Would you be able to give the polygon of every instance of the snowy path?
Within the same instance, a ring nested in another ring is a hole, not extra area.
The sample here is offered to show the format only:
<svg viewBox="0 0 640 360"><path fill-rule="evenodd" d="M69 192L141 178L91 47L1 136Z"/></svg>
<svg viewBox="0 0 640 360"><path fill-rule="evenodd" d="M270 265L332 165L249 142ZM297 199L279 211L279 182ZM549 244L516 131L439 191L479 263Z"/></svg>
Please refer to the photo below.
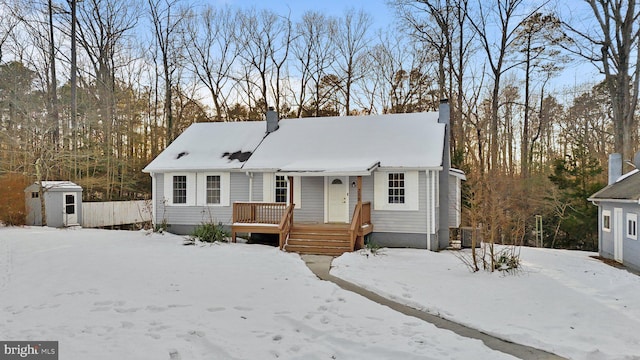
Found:
<svg viewBox="0 0 640 360"><path fill-rule="evenodd" d="M510 342L504 340L465 326L408 306L388 299L351 283L331 275L329 273L333 257L329 256L305 255L302 257L306 264L320 279L330 281L336 284L346 290L362 295L370 300L409 316L415 317L435 325L439 328L452 331L461 336L481 340L489 347L495 350L512 355L520 359L531 360L560 360L565 358L547 352L542 350Z"/></svg>

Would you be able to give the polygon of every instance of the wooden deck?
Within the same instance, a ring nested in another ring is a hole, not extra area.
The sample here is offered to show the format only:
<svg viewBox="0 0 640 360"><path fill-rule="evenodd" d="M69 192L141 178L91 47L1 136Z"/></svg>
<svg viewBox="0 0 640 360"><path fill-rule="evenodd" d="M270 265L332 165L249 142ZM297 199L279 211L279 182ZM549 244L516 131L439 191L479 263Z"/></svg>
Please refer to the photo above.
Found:
<svg viewBox="0 0 640 360"><path fill-rule="evenodd" d="M293 204L269 203L234 203L232 231L232 236L234 243L237 232L250 233L279 234L279 247L286 251L307 254L329 255L338 256L345 252L349 252L364 246L364 237L373 231L373 225L370 220L371 207L369 202L357 204L352 219L352 223L339 224L333 223L297 223L293 221L294 217Z"/></svg>

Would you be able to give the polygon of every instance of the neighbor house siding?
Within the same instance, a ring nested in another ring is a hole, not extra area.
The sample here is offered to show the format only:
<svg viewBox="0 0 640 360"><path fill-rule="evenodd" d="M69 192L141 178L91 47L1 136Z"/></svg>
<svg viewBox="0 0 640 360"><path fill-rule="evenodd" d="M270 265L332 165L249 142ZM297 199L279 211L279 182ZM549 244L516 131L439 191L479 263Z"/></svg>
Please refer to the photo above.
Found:
<svg viewBox="0 0 640 360"><path fill-rule="evenodd" d="M451 175L449 177L449 205L450 203L449 212L449 228L459 228L461 221L461 179L455 176Z"/></svg>
<svg viewBox="0 0 640 360"><path fill-rule="evenodd" d="M610 231L603 231L603 211L610 211L610 216L613 217L613 211L614 207L604 203L599 207L598 216L598 221L599 243L599 251L601 256L612 259L614 258L614 241L613 239L614 233L612 228ZM610 222L613 224L613 221Z"/></svg>
<svg viewBox="0 0 640 360"><path fill-rule="evenodd" d="M614 236L616 220L614 218L615 208L622 208L622 219L623 229L621 229L623 238L623 264L640 271L640 241L627 236L627 214L633 214L640 215L640 206L634 204L603 202L599 205L598 218L599 246L599 252L601 256L612 259L614 258ZM603 231L602 216L603 211L610 211L611 217L611 231Z"/></svg>

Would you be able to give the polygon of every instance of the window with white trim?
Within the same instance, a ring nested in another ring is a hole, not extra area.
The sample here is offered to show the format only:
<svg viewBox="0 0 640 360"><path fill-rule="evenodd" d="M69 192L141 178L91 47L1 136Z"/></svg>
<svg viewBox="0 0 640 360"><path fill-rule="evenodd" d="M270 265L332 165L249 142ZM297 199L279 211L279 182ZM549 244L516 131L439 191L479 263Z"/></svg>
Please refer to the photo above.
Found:
<svg viewBox="0 0 640 360"><path fill-rule="evenodd" d="M633 213L629 213L628 215L627 213L627 237L631 238L632 239L637 240L637 214Z"/></svg>
<svg viewBox="0 0 640 360"><path fill-rule="evenodd" d="M405 173L388 173L388 204L405 204Z"/></svg>
<svg viewBox="0 0 640 360"><path fill-rule="evenodd" d="M378 171L374 172L374 210L415 211L419 210L419 172L411 170L403 171Z"/></svg>
<svg viewBox="0 0 640 360"><path fill-rule="evenodd" d="M187 176L183 175L173 175L173 204L187 204Z"/></svg>
<svg viewBox="0 0 640 360"><path fill-rule="evenodd" d="M611 229L611 212L608 210L603 210L602 215L602 230L605 231L609 232Z"/></svg>
<svg viewBox="0 0 640 360"><path fill-rule="evenodd" d="M206 204L221 204L221 179L220 175L206 175Z"/></svg>
<svg viewBox="0 0 640 360"><path fill-rule="evenodd" d="M285 203L287 202L288 192L288 183L286 177L282 175L276 175L275 178L275 196L274 198L276 203Z"/></svg>

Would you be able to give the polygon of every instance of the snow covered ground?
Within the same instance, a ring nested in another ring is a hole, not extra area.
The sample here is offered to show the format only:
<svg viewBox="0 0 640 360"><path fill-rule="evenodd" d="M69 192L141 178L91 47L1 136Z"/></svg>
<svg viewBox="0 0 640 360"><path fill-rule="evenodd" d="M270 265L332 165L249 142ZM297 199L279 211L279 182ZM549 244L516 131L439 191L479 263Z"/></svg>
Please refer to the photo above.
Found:
<svg viewBox="0 0 640 360"><path fill-rule="evenodd" d="M506 355L493 351L479 341L463 338L411 317L405 316L316 278L297 255L258 245L226 244L202 247L182 245L182 238L168 234L80 229L18 228L0 228L0 340L58 340L60 359L70 360L135 359L394 359L511 359ZM425 297L422 289L434 289L423 281L405 292L415 300ZM389 252L389 256L370 259L361 266L368 267L379 261L404 260L402 253ZM364 260L358 255L340 260L344 265ZM623 298L618 305L623 302L631 308L638 305ZM483 289L465 285L468 291L476 292ZM514 282L512 278L500 278L501 283ZM456 272L465 277L464 269ZM469 281L479 278L468 276Z"/></svg>
<svg viewBox="0 0 640 360"><path fill-rule="evenodd" d="M640 359L640 276L612 267L590 257L595 253L531 248L522 248L521 255L523 270L515 275L488 272L471 273L453 251L435 252L404 249L384 249L379 256L364 256L360 253L348 253L334 260L331 274L392 299L514 342L540 348L573 359Z"/></svg>

